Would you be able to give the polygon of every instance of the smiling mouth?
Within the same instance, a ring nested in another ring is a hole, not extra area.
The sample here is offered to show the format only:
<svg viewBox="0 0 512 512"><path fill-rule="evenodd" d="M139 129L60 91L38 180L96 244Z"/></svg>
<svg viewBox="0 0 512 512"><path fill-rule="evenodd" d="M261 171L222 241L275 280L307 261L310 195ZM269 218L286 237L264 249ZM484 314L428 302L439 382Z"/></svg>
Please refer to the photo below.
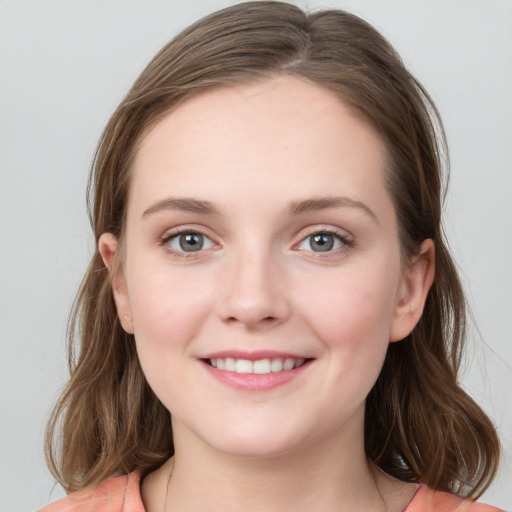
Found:
<svg viewBox="0 0 512 512"><path fill-rule="evenodd" d="M286 371L293 370L304 365L310 359L296 358L271 358L255 360L239 359L227 357L221 358L205 359L204 361L212 367L224 371L242 374L256 374L261 375Z"/></svg>

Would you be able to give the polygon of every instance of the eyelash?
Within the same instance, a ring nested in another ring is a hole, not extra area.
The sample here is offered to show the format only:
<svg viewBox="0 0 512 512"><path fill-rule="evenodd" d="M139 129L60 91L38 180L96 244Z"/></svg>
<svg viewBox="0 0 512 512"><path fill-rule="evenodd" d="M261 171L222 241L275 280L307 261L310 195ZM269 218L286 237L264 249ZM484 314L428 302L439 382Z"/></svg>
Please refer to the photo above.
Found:
<svg viewBox="0 0 512 512"><path fill-rule="evenodd" d="M201 250L188 252L176 250L170 247L170 242L175 239L185 234L196 235L200 235L209 241L214 246L218 245L211 240L210 236L209 236L200 229L187 228L183 228L170 233L166 234L160 239L159 244L164 248L167 253L174 258L179 259L184 259L192 257L198 253L204 252Z"/></svg>
<svg viewBox="0 0 512 512"><path fill-rule="evenodd" d="M346 232L342 232L331 228L314 228L304 234L299 242L294 247L300 246L313 236L320 235L325 235L332 236L341 242L342 246L333 250L321 251L316 251L304 249L298 249L305 252L309 252L315 255L314 257L329 257L329 255L336 254L348 250L354 246L354 241L348 236ZM170 247L170 242L182 235L187 234L193 234L200 235L209 241L213 246L217 246L206 233L199 229L183 228L165 235L160 239L159 243L171 257L178 259L184 259L193 257L198 253L204 252L202 249L190 252L177 250Z"/></svg>
<svg viewBox="0 0 512 512"><path fill-rule="evenodd" d="M331 255L347 251L354 247L354 240L347 233L331 228L321 228L315 227L303 235L299 243L294 246L296 247L301 245L313 237L319 235L329 235L340 241L342 245L341 247L326 251L317 251L302 249L298 249L314 254L314 257L328 257Z"/></svg>

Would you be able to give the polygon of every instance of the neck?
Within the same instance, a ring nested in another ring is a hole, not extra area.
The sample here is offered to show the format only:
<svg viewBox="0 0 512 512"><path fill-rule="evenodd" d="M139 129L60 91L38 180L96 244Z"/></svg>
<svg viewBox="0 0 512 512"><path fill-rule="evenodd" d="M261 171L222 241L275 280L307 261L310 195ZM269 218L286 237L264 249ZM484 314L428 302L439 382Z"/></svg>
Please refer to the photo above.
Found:
<svg viewBox="0 0 512 512"><path fill-rule="evenodd" d="M147 478L143 484L143 498L148 512L199 510L230 512L249 509L255 512L263 511L268 512L287 510L302 511L355 511L364 510L387 511L385 500L379 487L380 475L376 475L365 457L363 436L350 436L344 440L327 438L315 443L314 447L302 446L298 450L268 457L241 457L225 454L188 437L193 435L189 432L183 432L177 424L174 430L176 450L175 458ZM162 507L165 501L168 508Z"/></svg>

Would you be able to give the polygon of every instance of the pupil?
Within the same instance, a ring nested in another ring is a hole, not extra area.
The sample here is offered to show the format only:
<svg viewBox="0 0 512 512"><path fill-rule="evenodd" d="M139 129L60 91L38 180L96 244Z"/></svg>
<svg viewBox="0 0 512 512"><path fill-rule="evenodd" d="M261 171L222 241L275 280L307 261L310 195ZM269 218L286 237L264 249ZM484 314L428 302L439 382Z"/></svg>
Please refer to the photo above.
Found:
<svg viewBox="0 0 512 512"><path fill-rule="evenodd" d="M321 252L325 252L331 250L334 244L334 240L332 235L326 234L318 234L313 236L310 243L311 247L314 251Z"/></svg>
<svg viewBox="0 0 512 512"><path fill-rule="evenodd" d="M180 246L183 251L190 252L198 251L202 248L203 244L203 235L196 233L189 233L191 234L182 235L179 240Z"/></svg>

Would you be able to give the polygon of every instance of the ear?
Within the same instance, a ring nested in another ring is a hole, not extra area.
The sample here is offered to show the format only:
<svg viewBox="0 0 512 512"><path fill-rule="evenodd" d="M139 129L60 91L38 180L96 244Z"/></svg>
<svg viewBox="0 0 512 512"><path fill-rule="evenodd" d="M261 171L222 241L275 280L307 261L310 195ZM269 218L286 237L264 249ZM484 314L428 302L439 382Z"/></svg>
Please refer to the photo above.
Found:
<svg viewBox="0 0 512 512"><path fill-rule="evenodd" d="M105 233L100 236L98 243L98 249L104 263L110 274L113 295L121 325L126 332L130 334L134 333L131 309L130 303L123 271L120 263L121 259L118 250L120 251L117 238L112 233Z"/></svg>
<svg viewBox="0 0 512 512"><path fill-rule="evenodd" d="M427 239L421 245L419 254L412 259L405 270L402 279L392 320L390 332L390 342L400 341L410 334L422 315L427 296L434 279L435 271L435 248L433 240Z"/></svg>

